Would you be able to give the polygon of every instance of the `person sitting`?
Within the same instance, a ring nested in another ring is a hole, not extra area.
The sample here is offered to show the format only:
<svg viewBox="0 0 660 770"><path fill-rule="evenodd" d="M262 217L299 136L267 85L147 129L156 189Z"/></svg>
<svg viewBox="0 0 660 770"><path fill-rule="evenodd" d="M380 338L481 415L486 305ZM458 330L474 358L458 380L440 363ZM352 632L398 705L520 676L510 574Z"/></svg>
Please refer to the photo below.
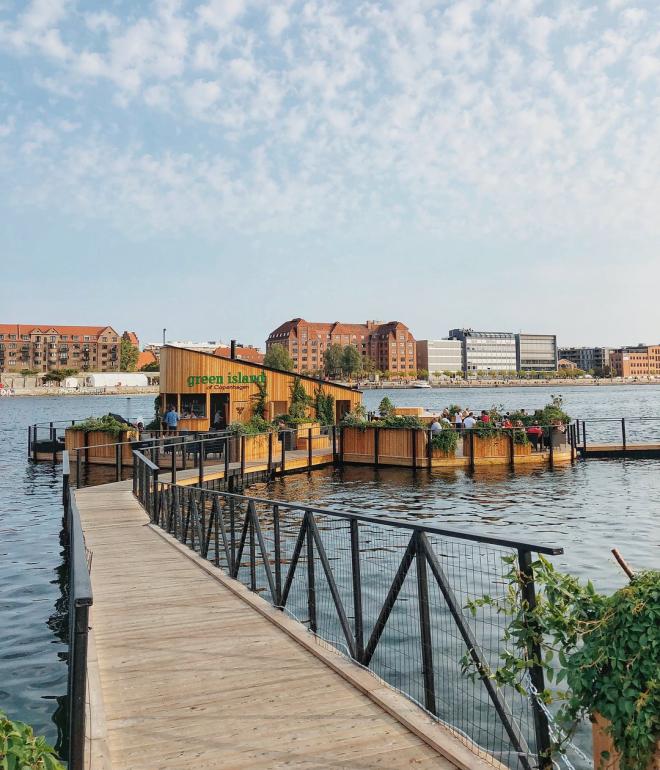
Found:
<svg viewBox="0 0 660 770"><path fill-rule="evenodd" d="M485 423L489 423L491 420L490 416L486 410L482 410L480 418L481 422Z"/></svg>
<svg viewBox="0 0 660 770"><path fill-rule="evenodd" d="M532 426L529 426L526 431L531 443L534 450L539 452L542 448L543 430L539 425L537 421L535 421ZM522 425L522 421L518 421Z"/></svg>
<svg viewBox="0 0 660 770"><path fill-rule="evenodd" d="M513 425L508 415L505 415L503 419L501 427L505 429L509 429L513 427Z"/></svg>
<svg viewBox="0 0 660 770"><path fill-rule="evenodd" d="M461 410L459 409L454 415L454 421L455 429L458 431L462 430L462 426L463 418Z"/></svg>
<svg viewBox="0 0 660 770"><path fill-rule="evenodd" d="M442 431L442 427L437 417L434 417L430 427L431 435L434 436L438 434Z"/></svg>
<svg viewBox="0 0 660 770"><path fill-rule="evenodd" d="M471 410L463 420L463 428L468 430L474 428L476 421Z"/></svg>

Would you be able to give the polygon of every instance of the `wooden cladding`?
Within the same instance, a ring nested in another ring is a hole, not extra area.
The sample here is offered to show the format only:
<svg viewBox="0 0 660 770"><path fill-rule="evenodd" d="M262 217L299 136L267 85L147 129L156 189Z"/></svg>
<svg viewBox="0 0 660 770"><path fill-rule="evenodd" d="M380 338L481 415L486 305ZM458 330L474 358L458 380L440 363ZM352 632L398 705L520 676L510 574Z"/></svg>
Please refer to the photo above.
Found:
<svg viewBox="0 0 660 770"><path fill-rule="evenodd" d="M267 408L265 417L270 419L287 411L291 401L291 389L296 378L294 373L272 370L255 363L238 359L229 359L185 349L167 346L161 349L160 360L161 367L160 384L160 394L206 394L206 419L201 421L205 428L209 427L210 404L208 399L214 394L226 394L229 398L228 422L238 421L245 422L252 416L252 405L261 385L265 385ZM347 407L352 410L361 403L362 395L360 391L316 379L301 377L300 381L307 395L313 399L320 387L323 393L334 396L338 411ZM186 419L181 419L181 428L190 429ZM309 411L310 417L316 417L312 407ZM198 421L194 428L200 429Z"/></svg>

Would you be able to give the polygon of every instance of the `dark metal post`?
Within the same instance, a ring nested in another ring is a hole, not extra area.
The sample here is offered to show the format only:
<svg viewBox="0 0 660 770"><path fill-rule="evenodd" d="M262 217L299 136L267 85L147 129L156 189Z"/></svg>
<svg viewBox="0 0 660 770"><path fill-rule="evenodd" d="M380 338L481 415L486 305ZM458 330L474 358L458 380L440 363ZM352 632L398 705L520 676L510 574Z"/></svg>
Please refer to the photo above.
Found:
<svg viewBox="0 0 660 770"><path fill-rule="evenodd" d="M50 438L52 446L52 458L54 464L57 460L57 430L53 427L53 423L51 421L50 426Z"/></svg>
<svg viewBox="0 0 660 770"><path fill-rule="evenodd" d="M237 574L238 570L236 563L236 538L235 515L235 503L234 498L230 498L229 502L230 514L230 540L231 562L231 575Z"/></svg>
<svg viewBox="0 0 660 770"><path fill-rule="evenodd" d="M35 423L34 428L32 446L32 456L33 460L37 460L37 451L38 431L38 427Z"/></svg>
<svg viewBox="0 0 660 770"><path fill-rule="evenodd" d="M625 451L627 447L626 432L625 418L622 418L621 421L622 438L622 442L623 450Z"/></svg>
<svg viewBox="0 0 660 770"><path fill-rule="evenodd" d="M152 511L151 516L152 520L159 524L157 515L158 509L158 492L159 470L158 468L151 470L152 480Z"/></svg>
<svg viewBox="0 0 660 770"><path fill-rule="evenodd" d="M555 432L554 426L549 426L549 464L551 468L554 467L554 446L556 433Z"/></svg>
<svg viewBox="0 0 660 770"><path fill-rule="evenodd" d="M317 629L316 605L315 584L314 559L313 539L312 528L308 523L306 536L307 542L307 558L308 580L308 606L310 629L315 633ZM306 512L304 516L308 519L312 517L311 512Z"/></svg>
<svg viewBox="0 0 660 770"><path fill-rule="evenodd" d="M280 470L282 475L285 471L286 451L286 446L285 444L288 433L288 431L282 431L281 452L281 466Z"/></svg>
<svg viewBox="0 0 660 770"><path fill-rule="evenodd" d="M280 524L279 509L279 505L273 505L273 512L274 544L275 575L276 597L277 606L281 605L282 595L281 566Z"/></svg>
<svg viewBox="0 0 660 770"><path fill-rule="evenodd" d="M250 590L256 593L256 559L255 536L254 522L248 508L247 516L249 517L249 538L250 560Z"/></svg>
<svg viewBox="0 0 660 770"><path fill-rule="evenodd" d="M267 470L269 478L272 474L273 468L273 434L271 430L268 435L268 453Z"/></svg>
<svg viewBox="0 0 660 770"><path fill-rule="evenodd" d="M198 463L198 485L200 488L203 487L204 481L204 447L203 442L201 439L198 443L198 452L199 456Z"/></svg>
<svg viewBox="0 0 660 770"><path fill-rule="evenodd" d="M337 462L337 442L336 427L334 424L332 427L332 446L333 462Z"/></svg>
<svg viewBox="0 0 660 770"><path fill-rule="evenodd" d="M176 445L173 443L170 444L172 450L171 461L171 483L176 485L176 474L177 470L176 465L177 465L176 460Z"/></svg>
<svg viewBox="0 0 660 770"><path fill-rule="evenodd" d="M514 431L513 427L509 432L509 439L510 461L510 466L513 471L515 467L515 450Z"/></svg>
<svg viewBox="0 0 660 770"><path fill-rule="evenodd" d="M376 427L374 431L374 465L377 469L379 462L379 444L380 428Z"/></svg>
<svg viewBox="0 0 660 770"><path fill-rule="evenodd" d="M246 443L246 439L245 435L241 435L240 440L240 474L242 479L245 474L245 465Z"/></svg>
<svg viewBox="0 0 660 770"><path fill-rule="evenodd" d="M416 429L412 428L411 430L412 444L412 449L411 453L412 459L412 466L414 471L416 470L417 462L417 444L416 437L417 433Z"/></svg>
<svg viewBox="0 0 660 770"><path fill-rule="evenodd" d="M433 451L432 440L433 436L432 435L432 431L429 429L427 432L427 464L429 471L432 467L432 459Z"/></svg>
<svg viewBox="0 0 660 770"><path fill-rule="evenodd" d="M181 451L182 455L182 469L185 470L187 469L187 465L186 442L186 437L184 434L182 437Z"/></svg>
<svg viewBox="0 0 660 770"><path fill-rule="evenodd" d="M362 662L364 651L364 633L363 622L362 599L359 534L359 522L355 519L350 519L350 525L353 598L356 651L356 661Z"/></svg>
<svg viewBox="0 0 660 770"><path fill-rule="evenodd" d="M422 663L426 709L433 714L437 713L433 664L433 656L427 575L425 550L422 544L419 531L416 535L416 551L417 587L421 641Z"/></svg>
<svg viewBox="0 0 660 770"><path fill-rule="evenodd" d="M469 436L470 458L470 470L474 472L475 464L475 457L474 434L474 429L470 428L468 431Z"/></svg>
<svg viewBox="0 0 660 770"><path fill-rule="evenodd" d="M551 743L547 718L537 699L532 697L532 707L534 719L537 751L541 770L549 770L553 767L550 755ZM535 588L531 552L523 550L518 550L518 558L520 571L523 578L522 594L527 611L533 611L536 605ZM532 683L539 693L543 692L545 688L543 669L540 664L541 656L540 644L533 642L529 644L528 653L531 660L535 661L529 670Z"/></svg>
<svg viewBox="0 0 660 770"><path fill-rule="evenodd" d="M84 430L85 459L85 465L87 470L89 463L89 432Z"/></svg>
<svg viewBox="0 0 660 770"><path fill-rule="evenodd" d="M586 423L583 419L582 424L582 431L583 449L583 453L586 454L587 444Z"/></svg>
<svg viewBox="0 0 660 770"><path fill-rule="evenodd" d="M28 457L29 459L31 453L32 435L32 426L28 426L28 436L27 451Z"/></svg>
<svg viewBox="0 0 660 770"><path fill-rule="evenodd" d="M122 465L122 452L123 448L122 444L118 443L115 446L115 471L116 481L121 481Z"/></svg>
<svg viewBox="0 0 660 770"><path fill-rule="evenodd" d="M339 431L339 462L342 466L344 462L344 430L343 426L340 426Z"/></svg>
<svg viewBox="0 0 660 770"><path fill-rule="evenodd" d="M311 470L312 466L312 428L308 428L308 469Z"/></svg>
<svg viewBox="0 0 660 770"><path fill-rule="evenodd" d="M89 609L87 605L78 606L74 605L72 609L73 616L72 627L73 637L70 641L70 659L69 664L71 673L69 677L70 687L69 750L68 765L71 770L83 770L84 766L85 742L85 711L87 668L87 654L89 619Z"/></svg>
<svg viewBox="0 0 660 770"><path fill-rule="evenodd" d="M228 434L225 438L224 457L224 474L225 486L228 482L229 470L229 457L231 437Z"/></svg>
<svg viewBox="0 0 660 770"><path fill-rule="evenodd" d="M82 485L81 470L81 460L80 449L76 449L76 487L80 489Z"/></svg>

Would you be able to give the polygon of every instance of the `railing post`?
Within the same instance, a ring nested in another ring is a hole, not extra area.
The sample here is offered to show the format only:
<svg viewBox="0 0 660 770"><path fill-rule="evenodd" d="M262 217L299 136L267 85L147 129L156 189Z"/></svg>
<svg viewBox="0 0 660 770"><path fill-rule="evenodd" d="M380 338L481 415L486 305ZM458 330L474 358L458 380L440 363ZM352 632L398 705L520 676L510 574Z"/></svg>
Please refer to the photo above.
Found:
<svg viewBox="0 0 660 770"><path fill-rule="evenodd" d="M152 469L152 510L151 519L157 523L160 523L156 519L156 515L158 511L158 491L159 473L159 469Z"/></svg>
<svg viewBox="0 0 660 770"><path fill-rule="evenodd" d="M378 468L379 460L379 444L380 428L376 427L374 431L374 467Z"/></svg>
<svg viewBox="0 0 660 770"><path fill-rule="evenodd" d="M177 463L176 460L176 445L173 443L170 444L171 450L171 483L176 484Z"/></svg>
<svg viewBox="0 0 660 770"><path fill-rule="evenodd" d="M245 466L246 444L246 435L241 435L240 440L240 471L241 479L245 476Z"/></svg>
<svg viewBox="0 0 660 770"><path fill-rule="evenodd" d="M437 714L433 662L433 654L429 604L428 585L425 550L421 538L421 533L416 531L416 546L415 553L417 577L417 587L422 659L422 670L424 683L425 703L425 708L433 714Z"/></svg>
<svg viewBox="0 0 660 770"><path fill-rule="evenodd" d="M136 495L137 489L137 476L138 472L137 457L133 451L133 469L132 484L133 494Z"/></svg>
<svg viewBox="0 0 660 770"><path fill-rule="evenodd" d="M554 449L555 437L556 435L554 426L551 425L549 428L549 462L550 468L554 468Z"/></svg>
<svg viewBox="0 0 660 770"><path fill-rule="evenodd" d="M432 467L432 457L433 453L432 438L433 438L432 431L428 428L427 435L427 466L430 471Z"/></svg>
<svg viewBox="0 0 660 770"><path fill-rule="evenodd" d="M119 442L115 446L115 471L116 481L121 481L122 463L122 455L123 447Z"/></svg>
<svg viewBox="0 0 660 770"><path fill-rule="evenodd" d="M81 488L82 484L81 474L81 460L80 449L76 449L76 488Z"/></svg>
<svg viewBox="0 0 660 770"><path fill-rule="evenodd" d="M281 561L280 519L279 514L279 507L276 503L273 507L273 522L275 574L276 598L277 605L280 606L282 598Z"/></svg>
<svg viewBox="0 0 660 770"><path fill-rule="evenodd" d="M257 588L256 581L256 558L255 535L255 528L253 519L248 506L248 510L246 514L249 518L249 542L250 564L250 590L256 592Z"/></svg>
<svg viewBox="0 0 660 770"><path fill-rule="evenodd" d="M230 517L230 541L231 563L231 576L237 575L238 571L238 568L236 564L236 538L235 515L235 502L233 497L229 499Z"/></svg>
<svg viewBox="0 0 660 770"><path fill-rule="evenodd" d="M339 432L339 462L343 467L344 461L344 427L340 425Z"/></svg>
<svg viewBox="0 0 660 770"><path fill-rule="evenodd" d="M224 474L225 488L227 487L229 474L229 456L231 443L231 438L228 434L225 438L224 455Z"/></svg>
<svg viewBox="0 0 660 770"><path fill-rule="evenodd" d="M182 470L187 470L187 465L186 442L186 436L184 435L180 438L182 438L181 450L182 454Z"/></svg>
<svg viewBox="0 0 660 770"><path fill-rule="evenodd" d="M417 443L416 438L417 432L415 428L411 428L412 446L411 454L412 460L412 467L414 472L416 470L417 462Z"/></svg>
<svg viewBox="0 0 660 770"><path fill-rule="evenodd" d="M314 558L313 541L312 527L308 524L306 533L307 547L308 594L308 607L310 630L316 633L317 629L316 603L315 586ZM312 515L308 510L305 514L305 518L309 519Z"/></svg>
<svg viewBox="0 0 660 770"><path fill-rule="evenodd" d="M511 470L515 470L515 451L514 428L511 428L509 434L509 440L510 462L510 466Z"/></svg>
<svg viewBox="0 0 660 770"><path fill-rule="evenodd" d="M282 431L281 452L281 466L280 470L281 474L284 474L285 470L286 452L286 448L285 444L288 433L287 431Z"/></svg>
<svg viewBox="0 0 660 770"><path fill-rule="evenodd" d="M87 669L88 623L89 608L85 605L76 606L74 602L70 610L73 614L73 620L71 624L70 654L69 665L70 669L69 684L69 706L70 710L69 723L69 743L68 766L72 770L82 770L85 766L85 712Z"/></svg>
<svg viewBox="0 0 660 770"><path fill-rule="evenodd" d="M583 452L586 456L587 442L586 423L583 419L582 424L582 432L583 448Z"/></svg>
<svg viewBox="0 0 660 770"><path fill-rule="evenodd" d="M333 462L336 463L338 459L337 454L337 444L336 425L332 425L332 446Z"/></svg>
<svg viewBox="0 0 660 770"><path fill-rule="evenodd" d="M268 452L267 471L269 478L272 474L273 466L273 432L271 431L268 435Z"/></svg>
<svg viewBox="0 0 660 770"><path fill-rule="evenodd" d="M200 488L203 487L204 481L204 449L203 442L201 439L198 443L198 452L199 456L198 461L198 485Z"/></svg>
<svg viewBox="0 0 660 770"><path fill-rule="evenodd" d="M470 470L474 472L475 466L475 457L474 434L474 428L468 429L469 438L470 456L469 458L470 462Z"/></svg>
<svg viewBox="0 0 660 770"><path fill-rule="evenodd" d="M551 743L548 722L546 715L537 699L533 697L532 702L538 759L541 770L549 770L553 767L550 755ZM522 578L522 595L524 603L524 607L528 612L532 612L536 606L536 600L534 578L532 565L531 552L526 550L518 550L518 558L520 571ZM529 670L531 682L539 693L543 693L545 687L543 669L540 664L541 658L541 650L538 642L531 642L528 647L528 656L534 662Z"/></svg>
<svg viewBox="0 0 660 770"><path fill-rule="evenodd" d="M311 470L312 466L312 428L308 428L308 470Z"/></svg>
<svg viewBox="0 0 660 770"><path fill-rule="evenodd" d="M626 432L625 418L622 418L621 421L622 438L622 442L623 450L625 451L627 447Z"/></svg>
<svg viewBox="0 0 660 770"><path fill-rule="evenodd" d="M359 522L355 519L350 519L352 577L353 597L354 618L356 650L356 661L362 662L364 654L364 635L362 601L362 593L359 536Z"/></svg>

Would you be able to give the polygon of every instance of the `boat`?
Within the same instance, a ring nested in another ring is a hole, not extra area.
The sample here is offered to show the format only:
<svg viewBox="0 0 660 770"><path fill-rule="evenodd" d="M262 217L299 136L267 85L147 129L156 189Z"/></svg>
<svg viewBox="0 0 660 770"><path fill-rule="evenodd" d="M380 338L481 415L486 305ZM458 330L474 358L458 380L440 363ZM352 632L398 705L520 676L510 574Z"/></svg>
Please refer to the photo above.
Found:
<svg viewBox="0 0 660 770"><path fill-rule="evenodd" d="M426 381L415 381L410 384L411 389L412 388L431 388L430 382Z"/></svg>

